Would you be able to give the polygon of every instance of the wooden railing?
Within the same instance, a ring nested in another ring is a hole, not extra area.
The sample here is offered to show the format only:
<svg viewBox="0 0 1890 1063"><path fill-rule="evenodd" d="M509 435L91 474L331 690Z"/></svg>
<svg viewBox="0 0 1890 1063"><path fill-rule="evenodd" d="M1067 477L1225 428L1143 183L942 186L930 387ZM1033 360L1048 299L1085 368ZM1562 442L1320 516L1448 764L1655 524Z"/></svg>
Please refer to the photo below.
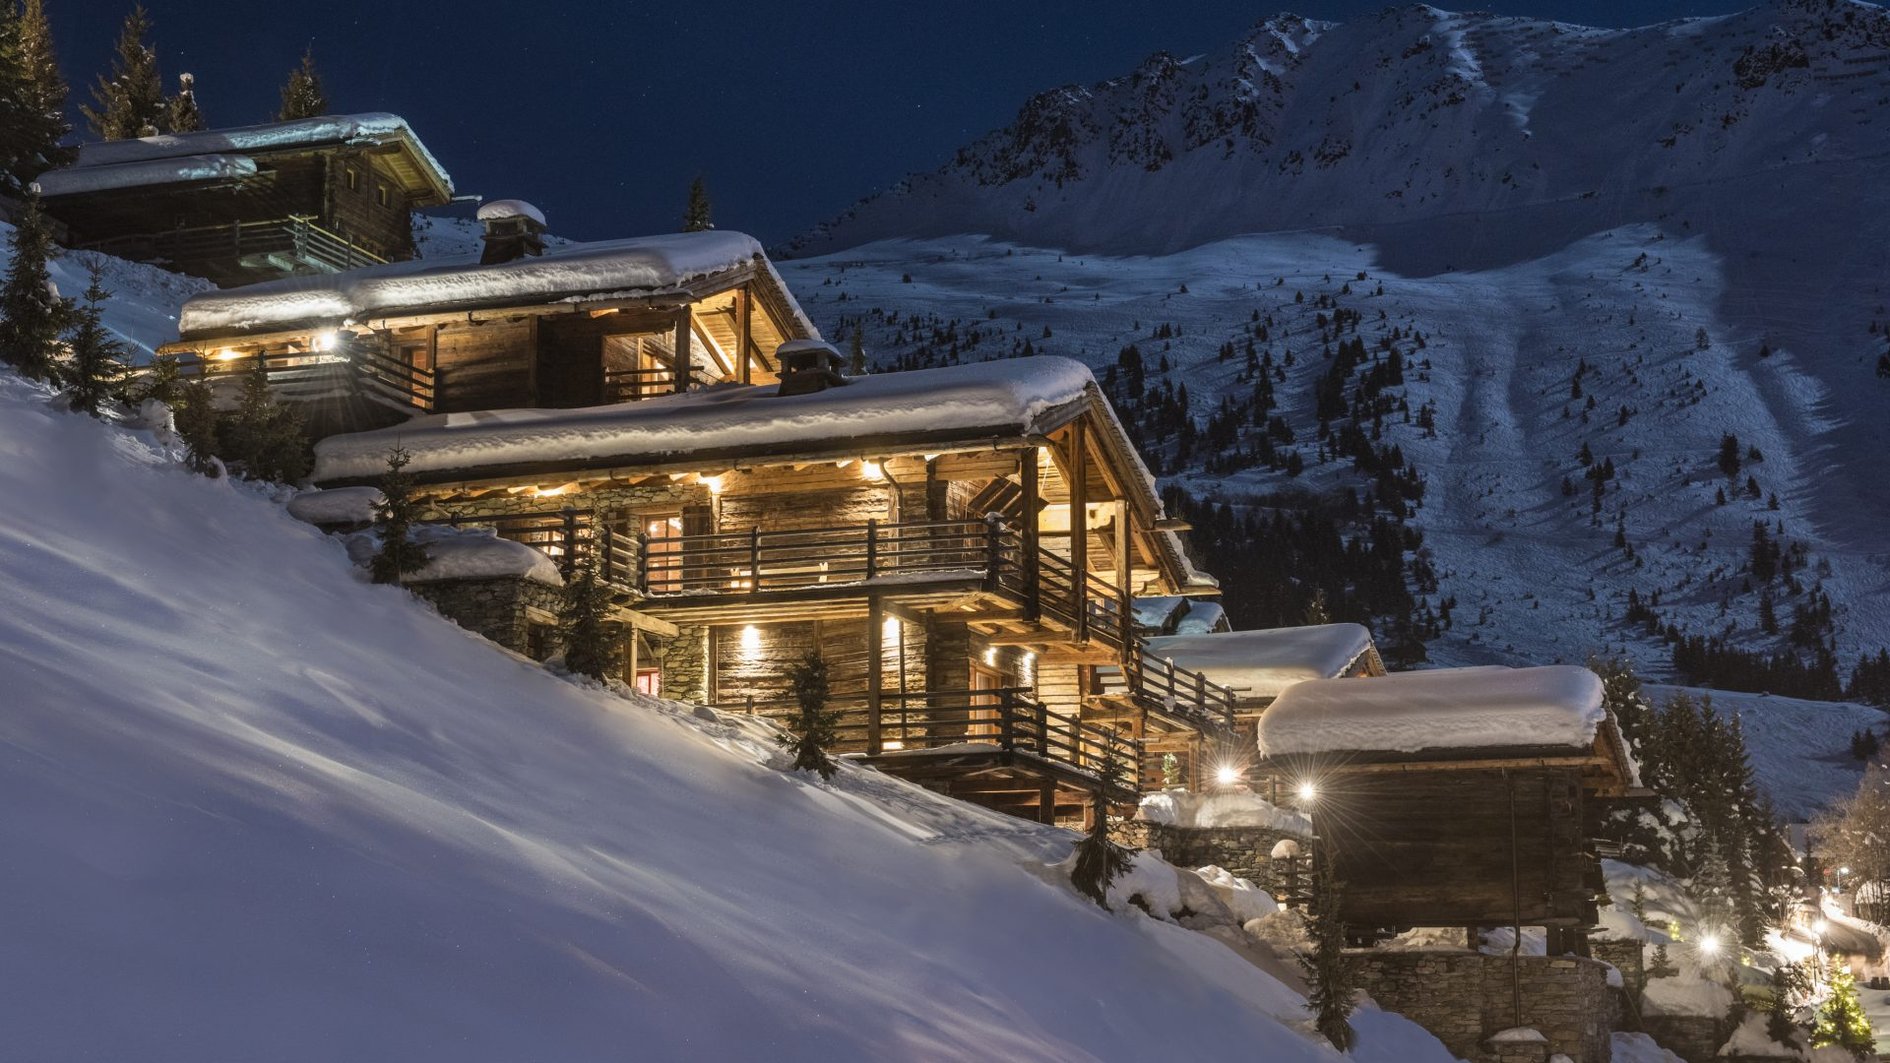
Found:
<svg viewBox="0 0 1890 1063"><path fill-rule="evenodd" d="M392 358L372 342L339 340L334 351L273 352L229 358L178 358L180 377L205 377L213 383L220 381L239 382L244 375L263 371L276 398L281 401L312 402L353 394L400 410L426 412L434 408L435 374Z"/></svg>
<svg viewBox="0 0 1890 1063"><path fill-rule="evenodd" d="M1099 669L1105 690L1114 689L1125 693L1145 709L1184 719L1203 729L1228 730L1233 726L1235 695L1231 689L1208 680L1202 673L1177 667L1169 660L1150 652L1146 640L1137 637L1126 667L1104 667Z"/></svg>
<svg viewBox="0 0 1890 1063"><path fill-rule="evenodd" d="M796 530L723 533L642 540L637 553L642 565L638 585L652 597L792 590L825 585L849 585L881 579L959 573L984 578L1015 567L1018 538L998 523L983 521L941 521L883 524L871 520L864 525Z"/></svg>
<svg viewBox="0 0 1890 1063"><path fill-rule="evenodd" d="M316 269L336 272L384 263L386 259L317 224L308 216L292 216L284 218L175 229L154 233L128 235L88 244L87 248L139 259L189 263L212 259L238 260L266 256L281 256Z"/></svg>
<svg viewBox="0 0 1890 1063"><path fill-rule="evenodd" d="M605 368L603 376L604 402L610 404L635 401L674 393L678 390L675 369L665 366L643 368ZM707 382L699 370L692 368L688 372L687 386L693 387Z"/></svg>
<svg viewBox="0 0 1890 1063"><path fill-rule="evenodd" d="M1142 745L1131 736L1052 713L1024 688L883 694L877 718L863 695L831 698L827 709L838 714L836 752L876 755L989 747L1008 753L1024 753L1099 779L1105 761L1112 759L1125 792L1140 792ZM750 699L722 704L717 707L765 716L787 723L799 712L797 703L783 699L760 701Z"/></svg>

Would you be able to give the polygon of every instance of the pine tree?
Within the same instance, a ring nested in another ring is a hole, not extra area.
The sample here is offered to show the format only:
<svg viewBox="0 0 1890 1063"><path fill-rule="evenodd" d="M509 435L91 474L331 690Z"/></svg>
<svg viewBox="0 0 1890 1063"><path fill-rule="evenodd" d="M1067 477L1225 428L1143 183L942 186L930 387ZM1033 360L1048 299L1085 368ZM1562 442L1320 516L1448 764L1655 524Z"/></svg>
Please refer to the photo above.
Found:
<svg viewBox="0 0 1890 1063"><path fill-rule="evenodd" d="M1767 1031L1772 1040L1789 1046L1799 1031L1795 1018L1796 1005L1811 989L1810 980L1804 967L1798 964L1782 962L1775 967L1771 977L1772 998L1767 1011Z"/></svg>
<svg viewBox="0 0 1890 1063"><path fill-rule="evenodd" d="M618 624L611 619L612 602L609 589L599 575L594 554L572 564L565 586L559 613L559 632L567 671L601 680L609 675L620 640Z"/></svg>
<svg viewBox="0 0 1890 1063"><path fill-rule="evenodd" d="M848 376L860 376L866 373L866 358L864 346L864 332L862 326L856 326L851 337Z"/></svg>
<svg viewBox="0 0 1890 1063"><path fill-rule="evenodd" d="M201 375L179 384L173 408L173 428L186 449L185 462L192 471L209 476L217 475L219 467L217 455L221 430L221 419L215 407L214 395L208 380Z"/></svg>
<svg viewBox="0 0 1890 1063"><path fill-rule="evenodd" d="M298 482L307 475L309 446L299 411L275 402L259 354L255 368L245 375L236 408L224 424L222 434L223 456L237 466L250 479L289 483Z"/></svg>
<svg viewBox="0 0 1890 1063"><path fill-rule="evenodd" d="M1330 859L1316 859L1313 873L1311 901L1307 911L1307 929L1313 943L1312 953L1300 958L1308 979L1307 1009L1313 1013L1316 1028L1342 1053L1355 1045L1356 1036L1349 1022L1356 992L1353 965L1344 953L1346 929L1339 916L1343 887L1331 865Z"/></svg>
<svg viewBox="0 0 1890 1063"><path fill-rule="evenodd" d="M1828 998L1818 1009L1813 1030L1812 1042L1815 1047L1836 1046L1849 1050L1860 1060L1867 1058L1874 1048L1875 1038L1871 1025L1863 1010L1854 978L1848 970L1840 968L1830 978Z"/></svg>
<svg viewBox="0 0 1890 1063"><path fill-rule="evenodd" d="M182 398L184 386L180 365L175 355L161 354L154 357L141 385L132 398L137 402L154 401L161 402L173 408L177 406Z"/></svg>
<svg viewBox="0 0 1890 1063"><path fill-rule="evenodd" d="M419 516L419 507L413 496L414 477L405 470L412 456L397 444L388 454L386 468L377 485L384 499L376 506L374 527L381 545L369 564L373 582L384 584L398 583L404 575L422 569L431 560L423 544L412 541L410 531Z"/></svg>
<svg viewBox="0 0 1890 1063"><path fill-rule="evenodd" d="M794 753L793 770L815 772L824 780L832 777L838 768L830 753L837 739L838 712L829 711L829 681L826 661L816 652L809 652L803 659L787 669L786 673L791 693L798 707L798 714L789 731L778 738L783 747Z"/></svg>
<svg viewBox="0 0 1890 1063"><path fill-rule="evenodd" d="M0 287L0 359L31 379L45 379L53 374L55 347L71 308L69 302L57 295L50 278L49 262L54 250L36 194L29 192L23 201L9 242L12 253L4 282Z"/></svg>
<svg viewBox="0 0 1890 1063"><path fill-rule="evenodd" d="M102 305L110 295L103 285L103 265L96 257L87 262L89 284L72 315L73 325L68 341L70 364L67 376L67 398L73 411L99 416L104 404L120 397L123 368L121 361L122 347L104 326L102 320Z"/></svg>
<svg viewBox="0 0 1890 1063"><path fill-rule="evenodd" d="M94 133L105 141L149 136L164 132L168 116L156 51L145 42L152 26L148 15L141 3L134 6L124 23L116 47L110 76L101 75L93 90L95 106L80 108Z"/></svg>
<svg viewBox="0 0 1890 1063"><path fill-rule="evenodd" d="M166 102L166 133L184 133L200 131L206 128L205 121L196 99L194 74L186 72L179 75L179 90Z"/></svg>
<svg viewBox="0 0 1890 1063"><path fill-rule="evenodd" d="M1311 626L1326 625L1332 622L1326 594L1324 588L1316 588L1306 606L1303 616L1304 625Z"/></svg>
<svg viewBox="0 0 1890 1063"><path fill-rule="evenodd" d="M64 113L67 89L58 67L49 24L41 0L28 0L23 10L16 9L11 2L0 3L0 192L17 197L25 193L31 181L47 169L69 163L76 153L59 142L71 130Z"/></svg>
<svg viewBox="0 0 1890 1063"><path fill-rule="evenodd" d="M692 232L709 230L714 228L711 215L711 206L704 178L698 175L691 183L688 201L683 221L683 231Z"/></svg>
<svg viewBox="0 0 1890 1063"><path fill-rule="evenodd" d="M291 72L281 91L281 106L277 116L278 120L285 121L317 117L327 114L329 107L321 77L314 63L311 45L305 52L298 68Z"/></svg>
<svg viewBox="0 0 1890 1063"><path fill-rule="evenodd" d="M1109 795L1121 786L1122 767L1112 752L1106 752L1098 768L1098 781L1094 798L1094 813L1090 828L1075 845L1071 881L1078 892L1108 911L1107 897L1110 885L1128 869L1135 851L1114 841L1108 834Z"/></svg>

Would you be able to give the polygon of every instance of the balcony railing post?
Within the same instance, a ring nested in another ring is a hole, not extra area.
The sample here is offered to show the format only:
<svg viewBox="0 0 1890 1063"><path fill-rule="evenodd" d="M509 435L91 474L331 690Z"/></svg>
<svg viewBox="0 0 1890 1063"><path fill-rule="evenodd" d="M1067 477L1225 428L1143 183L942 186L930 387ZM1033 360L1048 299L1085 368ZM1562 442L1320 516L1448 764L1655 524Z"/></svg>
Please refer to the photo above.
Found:
<svg viewBox="0 0 1890 1063"><path fill-rule="evenodd" d="M636 587L641 593L648 595L650 586L649 569L648 561L650 554L648 547L648 537L646 533L639 531L635 537L636 547Z"/></svg>
<svg viewBox="0 0 1890 1063"><path fill-rule="evenodd" d="M985 590L996 590L1001 580L1002 554L1002 522L998 514L990 513L985 516Z"/></svg>
<svg viewBox="0 0 1890 1063"><path fill-rule="evenodd" d="M599 521L598 526L598 533L601 539L601 547L600 568L604 582L609 585L615 582L615 557L613 532L608 521Z"/></svg>
<svg viewBox="0 0 1890 1063"><path fill-rule="evenodd" d="M577 513L573 507L567 506L562 511L562 537L563 555L560 566L562 576L568 581L575 571L577 538Z"/></svg>
<svg viewBox="0 0 1890 1063"><path fill-rule="evenodd" d="M1015 709L1014 696L1008 689L999 695L999 744L1001 749L1008 752L1015 748Z"/></svg>
<svg viewBox="0 0 1890 1063"><path fill-rule="evenodd" d="M865 578L872 581L877 575L878 522L876 518L869 518L867 522L867 530L865 568Z"/></svg>
<svg viewBox="0 0 1890 1063"><path fill-rule="evenodd" d="M760 541L760 530L758 526L752 526L749 541L749 553L750 591L759 591L761 578Z"/></svg>

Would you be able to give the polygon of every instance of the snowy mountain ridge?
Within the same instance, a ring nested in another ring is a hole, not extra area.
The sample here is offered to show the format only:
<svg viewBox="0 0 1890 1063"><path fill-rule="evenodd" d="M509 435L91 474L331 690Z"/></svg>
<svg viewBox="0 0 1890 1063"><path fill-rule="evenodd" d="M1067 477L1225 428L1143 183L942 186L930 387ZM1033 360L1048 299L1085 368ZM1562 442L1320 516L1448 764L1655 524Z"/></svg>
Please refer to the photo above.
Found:
<svg viewBox="0 0 1890 1063"><path fill-rule="evenodd" d="M876 240L973 233L1084 252L1164 253L1241 233L1378 226L1552 205L1584 204L1586 217L1608 224L1672 204L1667 196L1761 174L1880 157L1886 152L1873 112L1890 86L1890 19L1880 7L1848 0L1775 0L1740 14L1619 30L1408 5L1341 24L1275 15L1224 52L1185 61L1159 51L1127 75L1092 86L1064 85L1027 100L1012 124L965 146L936 171L915 175L790 243L794 254L822 254Z"/></svg>

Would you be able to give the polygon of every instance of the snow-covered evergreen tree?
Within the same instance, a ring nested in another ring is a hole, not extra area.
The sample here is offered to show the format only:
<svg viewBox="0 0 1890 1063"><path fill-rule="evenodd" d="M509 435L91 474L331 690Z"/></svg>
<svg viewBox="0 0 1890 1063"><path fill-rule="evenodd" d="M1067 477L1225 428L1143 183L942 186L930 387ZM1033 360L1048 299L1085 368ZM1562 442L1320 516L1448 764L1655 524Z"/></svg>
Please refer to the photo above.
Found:
<svg viewBox="0 0 1890 1063"><path fill-rule="evenodd" d="M1090 828L1075 847L1075 857L1070 877L1077 891L1107 910L1108 889L1115 880L1128 870L1134 850L1115 842L1108 834L1109 795L1120 788L1123 768L1113 753L1106 752L1097 768L1094 813Z"/></svg>
<svg viewBox="0 0 1890 1063"><path fill-rule="evenodd" d="M1815 1047L1836 1046L1847 1050L1860 1060L1868 1058L1874 1050L1875 1039L1873 1030L1860 1001L1854 977L1847 969L1840 968L1832 976L1829 983L1829 994L1816 1013L1812 1042Z"/></svg>
<svg viewBox="0 0 1890 1063"><path fill-rule="evenodd" d="M711 206L704 178L698 175L692 182L689 191L689 196L683 220L683 232L693 232L713 229Z"/></svg>
<svg viewBox="0 0 1890 1063"><path fill-rule="evenodd" d="M70 360L66 373L67 397L72 410L98 416L105 404L119 398L123 377L122 346L102 324L103 303L111 296L103 285L103 265L95 258L87 262L89 284L71 315L73 323L68 340Z"/></svg>
<svg viewBox="0 0 1890 1063"><path fill-rule="evenodd" d="M838 769L831 752L837 739L838 713L827 708L830 696L827 663L817 652L809 652L803 659L788 668L786 673L791 693L798 707L798 712L787 733L780 737L781 744L794 755L793 768L798 771L813 771L823 779L830 779Z"/></svg>
<svg viewBox="0 0 1890 1063"><path fill-rule="evenodd" d="M611 619L611 593L599 575L594 555L582 558L573 565L565 585L559 613L559 628L565 666L571 672L602 681L612 673L621 639L618 624Z"/></svg>
<svg viewBox="0 0 1890 1063"><path fill-rule="evenodd" d="M298 67L291 72L281 91L281 105L277 116L278 120L285 121L317 117L328 114L329 106L321 77L314 63L311 45L305 52Z"/></svg>
<svg viewBox="0 0 1890 1063"><path fill-rule="evenodd" d="M30 378L43 379L53 375L54 352L69 311L69 303L58 295L50 279L49 264L54 248L36 195L29 192L22 204L9 242L12 253L4 282L0 287L0 359Z"/></svg>
<svg viewBox="0 0 1890 1063"><path fill-rule="evenodd" d="M81 108L94 133L102 139L113 140L150 136L166 131L169 116L155 49L146 42L152 24L142 4L137 4L126 18L120 33L110 74L100 76L93 90L94 105Z"/></svg>
<svg viewBox="0 0 1890 1063"><path fill-rule="evenodd" d="M423 544L413 541L410 529L419 516L418 505L413 496L413 476L405 470L412 457L403 447L395 446L388 454L385 469L377 484L383 499L376 507L374 526L381 545L369 564L373 582L385 584L398 583L403 576L424 567L430 559Z"/></svg>
<svg viewBox="0 0 1890 1063"><path fill-rule="evenodd" d="M299 411L275 402L260 355L254 369L245 375L236 408L223 424L222 455L251 479L288 483L298 482L307 475L309 446Z"/></svg>
<svg viewBox="0 0 1890 1063"><path fill-rule="evenodd" d="M208 476L216 476L219 470L218 450L221 422L212 390L207 380L201 375L178 384L175 399L171 403L173 414L173 428L186 449L185 462L193 471Z"/></svg>
<svg viewBox="0 0 1890 1063"><path fill-rule="evenodd" d="M59 142L71 130L64 116L67 88L58 68L50 27L45 16L42 0L29 0L23 9L16 9L11 2L0 4L0 191L16 197L25 193L30 182L46 169L70 162L75 152Z"/></svg>
<svg viewBox="0 0 1890 1063"><path fill-rule="evenodd" d="M186 72L179 75L179 89L166 103L166 132L183 133L199 131L207 127L195 95L195 74Z"/></svg>
<svg viewBox="0 0 1890 1063"><path fill-rule="evenodd" d="M1354 1008L1356 991L1353 966L1344 953L1346 929L1339 916L1343 887L1328 859L1318 858L1313 871L1311 901L1307 911L1307 929L1313 944L1312 951L1301 958L1308 980L1307 1008L1313 1014L1315 1027L1340 1051L1347 1051L1355 1044L1356 1035L1349 1023L1349 1017Z"/></svg>

